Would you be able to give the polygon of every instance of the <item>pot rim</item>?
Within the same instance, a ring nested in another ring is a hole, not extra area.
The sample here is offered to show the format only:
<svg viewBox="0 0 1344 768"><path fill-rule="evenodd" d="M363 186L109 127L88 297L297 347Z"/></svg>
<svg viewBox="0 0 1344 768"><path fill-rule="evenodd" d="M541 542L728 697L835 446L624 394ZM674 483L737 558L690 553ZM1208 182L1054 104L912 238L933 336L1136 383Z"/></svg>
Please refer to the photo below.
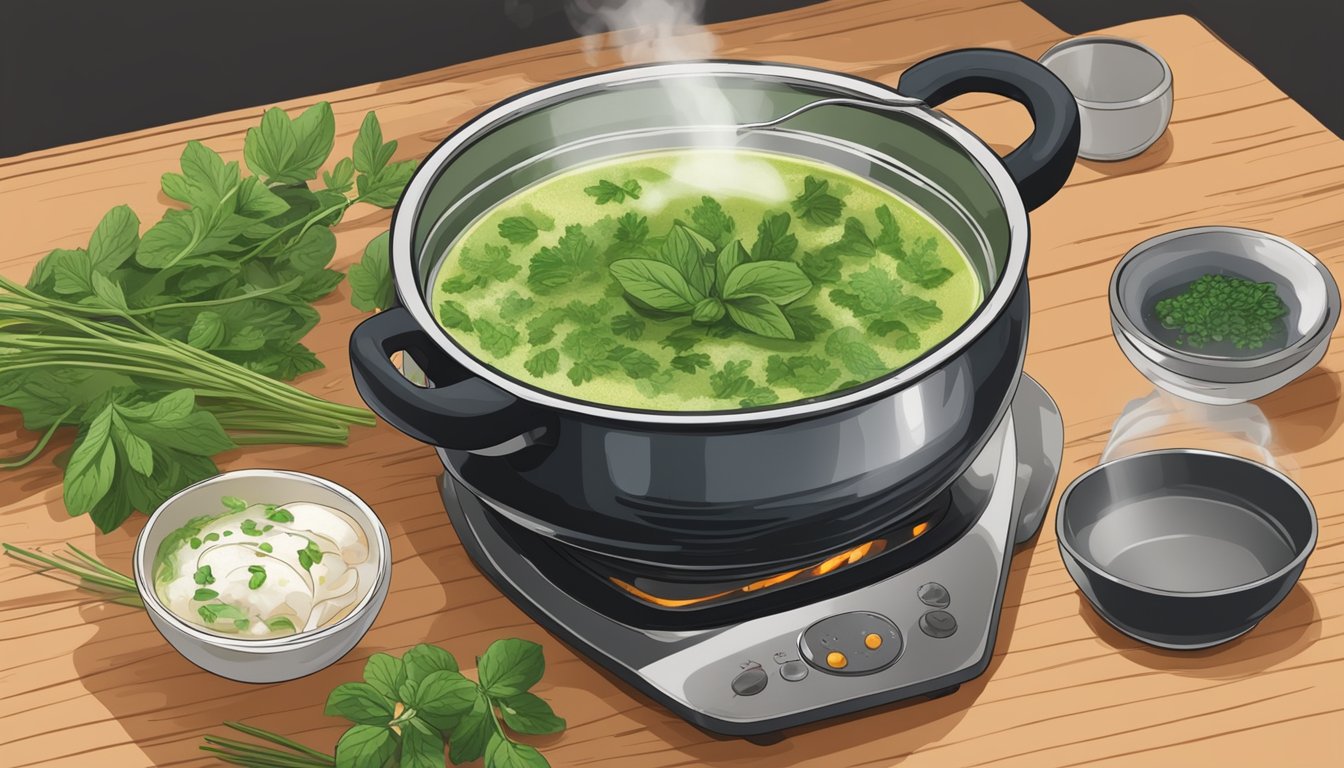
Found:
<svg viewBox="0 0 1344 768"><path fill-rule="evenodd" d="M567 412L625 422L671 425L732 425L808 417L849 407L909 386L954 359L1001 318L1024 278L1030 228L1024 203L1001 158L975 134L938 111L922 106L909 106L910 99L890 87L870 80L813 67L742 60L706 60L629 66L555 82L505 99L458 128L427 156L412 177L394 211L391 227L391 270L399 301L433 342L469 371L521 400ZM1003 204L1009 232L1008 253L997 282L970 319L953 334L920 358L877 379L838 395L752 409L677 412L621 408L560 396L507 377L468 353L440 326L415 278L414 232L424 200L442 168L479 137L532 108L597 89L643 81L714 74L769 77L817 84L896 105L954 140L977 163Z"/></svg>

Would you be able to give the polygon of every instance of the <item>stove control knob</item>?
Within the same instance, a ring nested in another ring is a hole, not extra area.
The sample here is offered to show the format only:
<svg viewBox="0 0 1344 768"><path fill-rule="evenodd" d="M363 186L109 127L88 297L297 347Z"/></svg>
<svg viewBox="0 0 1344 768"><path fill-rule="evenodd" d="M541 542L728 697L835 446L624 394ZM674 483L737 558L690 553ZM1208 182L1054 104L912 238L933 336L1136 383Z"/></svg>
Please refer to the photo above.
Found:
<svg viewBox="0 0 1344 768"><path fill-rule="evenodd" d="M742 696L753 696L765 689L769 678L767 672L759 666L752 666L743 670L732 680L731 687L735 694Z"/></svg>
<svg viewBox="0 0 1344 768"><path fill-rule="evenodd" d="M934 610L926 613L919 619L919 627L927 635L934 638L945 638L955 634L957 627L956 620L951 613L941 610Z"/></svg>
<svg viewBox="0 0 1344 768"><path fill-rule="evenodd" d="M787 662L780 666L780 675L784 680L792 682L800 681L807 677L809 668L804 662L795 659Z"/></svg>
<svg viewBox="0 0 1344 768"><path fill-rule="evenodd" d="M919 587L917 591L917 596L924 604L933 608L947 608L950 604L950 595L947 589L941 584L934 582L929 582Z"/></svg>

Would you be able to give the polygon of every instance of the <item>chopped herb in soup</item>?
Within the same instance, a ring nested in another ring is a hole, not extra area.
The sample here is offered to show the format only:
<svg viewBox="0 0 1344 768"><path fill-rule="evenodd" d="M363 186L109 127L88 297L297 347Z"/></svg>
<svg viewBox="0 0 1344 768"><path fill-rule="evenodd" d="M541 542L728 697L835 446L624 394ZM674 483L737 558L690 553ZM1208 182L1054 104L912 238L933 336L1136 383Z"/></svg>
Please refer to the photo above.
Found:
<svg viewBox="0 0 1344 768"><path fill-rule="evenodd" d="M508 376L560 395L606 405L668 411L725 410L811 399L871 381L912 362L960 328L983 300L981 287L964 254L938 226L891 191L837 168L772 153L698 149L632 155L574 169L525 188L484 214L452 245L435 278L431 298L439 320L470 353Z"/></svg>

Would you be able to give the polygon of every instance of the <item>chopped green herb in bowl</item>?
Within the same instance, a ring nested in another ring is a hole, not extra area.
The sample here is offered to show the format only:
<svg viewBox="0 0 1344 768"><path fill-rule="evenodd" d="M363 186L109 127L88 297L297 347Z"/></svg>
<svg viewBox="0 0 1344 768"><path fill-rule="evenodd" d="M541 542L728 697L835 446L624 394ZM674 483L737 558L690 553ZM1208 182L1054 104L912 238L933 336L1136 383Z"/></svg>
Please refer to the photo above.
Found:
<svg viewBox="0 0 1344 768"><path fill-rule="evenodd" d="M1225 343L1239 350L1256 350L1264 348L1268 340L1282 332L1282 320L1288 313L1288 308L1279 296L1273 283L1252 281L1238 277L1209 273L1191 282L1176 294L1157 302L1153 310L1164 329L1177 331L1173 343L1178 346L1200 349L1214 343Z"/></svg>

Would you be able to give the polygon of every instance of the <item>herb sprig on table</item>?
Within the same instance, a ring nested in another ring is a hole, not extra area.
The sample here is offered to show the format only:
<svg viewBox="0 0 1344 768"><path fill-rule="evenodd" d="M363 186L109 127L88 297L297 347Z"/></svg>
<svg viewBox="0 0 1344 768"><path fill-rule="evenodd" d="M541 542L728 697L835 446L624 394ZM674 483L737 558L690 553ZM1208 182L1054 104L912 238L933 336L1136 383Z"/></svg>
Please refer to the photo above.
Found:
<svg viewBox="0 0 1344 768"><path fill-rule="evenodd" d="M324 712L347 719L353 724L340 738L333 757L268 731L232 722L225 725L276 746L267 746L207 734L202 749L231 764L261 768L322 768L330 765L339 768L440 768L449 760L457 766L484 758L485 768L546 768L550 763L533 747L519 742L510 734L537 735L561 732L567 725L544 700L528 691L541 679L545 666L541 646L518 638L495 641L477 661L478 682L462 675L453 654L427 643L413 647L400 658L376 653L366 661L362 682L344 683L331 692Z"/></svg>
<svg viewBox="0 0 1344 768"><path fill-rule="evenodd" d="M301 340L319 319L311 303L330 293L344 276L328 267L336 247L331 229L350 207L362 202L382 207L392 206L414 169L414 161L390 162L397 143L383 142L377 118L367 115L350 158L340 159L315 182L333 147L335 124L330 106L322 102L291 119L282 109L270 109L245 138L243 154L250 176L199 142L189 142L181 154L179 170L162 175L162 193L179 204L141 234L140 220L128 206L116 206L102 218L85 248L55 250L36 265L26 286L0 277L0 405L23 411L25 427L40 434L31 452L4 465L12 469L36 461L60 427L76 427L79 432L65 468L64 500L71 515L89 514L102 531L113 530L135 511L149 512L178 489L217 472L212 455L246 444L341 444L351 424L372 425L372 415L362 409L328 402L281 383L322 366Z"/></svg>

